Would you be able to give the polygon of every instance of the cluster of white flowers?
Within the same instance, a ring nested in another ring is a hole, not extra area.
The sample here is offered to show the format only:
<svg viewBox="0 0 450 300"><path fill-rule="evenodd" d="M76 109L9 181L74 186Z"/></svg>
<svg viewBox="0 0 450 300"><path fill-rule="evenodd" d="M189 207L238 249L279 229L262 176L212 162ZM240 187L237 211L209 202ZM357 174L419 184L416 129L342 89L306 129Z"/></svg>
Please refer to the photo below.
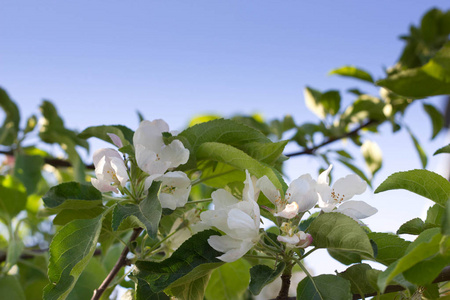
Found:
<svg viewBox="0 0 450 300"><path fill-rule="evenodd" d="M164 120L155 120L153 121L142 121L139 127L136 131L133 137L133 142L135 149L135 155L137 163L140 169L148 175L145 181L145 191L149 188L153 181L161 181L160 200L163 208L175 209L184 206L188 199L191 188L191 182L185 173L177 171L173 172L167 171L187 162L189 158L189 152L179 140L172 141L169 145L165 145L163 138L163 132L169 132L169 126ZM118 151L113 149L106 148L97 150L94 154L94 162L96 178L92 178L91 182L96 188L102 192L107 192L112 191L118 193L120 188L124 188L129 179L128 170L124 160ZM122 147L122 142L118 136L113 134L109 134L110 138L117 147Z"/></svg>

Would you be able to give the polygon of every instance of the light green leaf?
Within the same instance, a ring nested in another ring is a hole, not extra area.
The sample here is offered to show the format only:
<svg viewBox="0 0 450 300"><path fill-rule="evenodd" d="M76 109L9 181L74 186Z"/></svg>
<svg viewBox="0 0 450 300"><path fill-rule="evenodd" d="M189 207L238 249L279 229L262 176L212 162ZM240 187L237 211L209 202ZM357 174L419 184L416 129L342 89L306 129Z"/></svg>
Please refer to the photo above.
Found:
<svg viewBox="0 0 450 300"><path fill-rule="evenodd" d="M92 219L103 213L105 209L106 208L98 206L96 207L92 207L88 209L65 209L61 211L57 214L53 220L53 224L56 225L64 225L74 220L79 219Z"/></svg>
<svg viewBox="0 0 450 300"><path fill-rule="evenodd" d="M241 147L241 151L242 150L250 156L257 160L267 164L271 165L275 163L282 153L288 141L281 141L274 143L265 143L255 142L246 144Z"/></svg>
<svg viewBox="0 0 450 300"><path fill-rule="evenodd" d="M368 233L368 237L376 243L377 247L377 254L375 258L376 261L385 265L389 265L395 261L403 256L407 248L410 244L412 243L401 238L396 235L387 233L372 232Z"/></svg>
<svg viewBox="0 0 450 300"><path fill-rule="evenodd" d="M422 168L426 168L427 163L428 161L427 156L421 145L417 139L408 127L407 126L408 133L409 133L415 147L420 159L422 164Z"/></svg>
<svg viewBox="0 0 450 300"><path fill-rule="evenodd" d="M381 291L384 291L386 287L396 276L418 264L418 263L435 255L439 252L439 246L442 236L439 228L435 228L426 230L420 234L416 240L408 246L404 256L392 264L383 272L378 276L378 285ZM436 274L432 276L431 281L439 274L440 270L438 270ZM426 278L428 281L430 273L427 273ZM444 264L441 269L445 266Z"/></svg>
<svg viewBox="0 0 450 300"><path fill-rule="evenodd" d="M264 265L259 265L253 266L250 270L251 281L249 287L250 292L254 295L258 295L265 286L273 281L278 278L283 271L286 265L284 262L280 262L274 270L268 266Z"/></svg>
<svg viewBox="0 0 450 300"><path fill-rule="evenodd" d="M101 206L102 202L102 193L90 184L83 184L76 182L66 182L53 187L43 196L43 201L46 207L55 212L58 212L64 209L86 209L94 207Z"/></svg>
<svg viewBox="0 0 450 300"><path fill-rule="evenodd" d="M0 106L4 111L6 115L2 125L0 128L0 144L2 145L9 146L16 142L18 131L19 131L20 115L17 105L11 100L6 91L0 88Z"/></svg>
<svg viewBox="0 0 450 300"><path fill-rule="evenodd" d="M343 66L343 67L336 69L333 70L329 72L329 75L334 75L334 74L342 76L350 77L358 79L372 83L374 82L372 76L367 72L354 66Z"/></svg>
<svg viewBox="0 0 450 300"><path fill-rule="evenodd" d="M0 219L3 219L6 224L9 224L10 220L16 216L19 212L26 208L27 196L25 188L20 181L13 177L9 175L5 176L0 176Z"/></svg>
<svg viewBox="0 0 450 300"><path fill-rule="evenodd" d="M439 132L440 132L444 125L444 118L441 112L435 108L435 106L428 104L423 104L423 107L425 111L429 116L432 123L433 132L432 133L432 139L434 139Z"/></svg>
<svg viewBox="0 0 450 300"><path fill-rule="evenodd" d="M442 222L442 220L444 213L444 207L438 204L434 204L434 205L430 207L427 211L427 216L425 222L428 226L432 227L432 226L436 227L440 227Z"/></svg>
<svg viewBox="0 0 450 300"><path fill-rule="evenodd" d="M240 299L249 285L250 277L249 271L250 267L249 263L245 259L240 259L231 263L227 263L214 270L211 275L210 279L205 295L208 300L231 300Z"/></svg>
<svg viewBox="0 0 450 300"><path fill-rule="evenodd" d="M382 80L376 82L377 85L387 88L399 95L412 98L423 98L431 96L450 94L450 42L447 42L428 63L421 67L407 70L401 71Z"/></svg>
<svg viewBox="0 0 450 300"><path fill-rule="evenodd" d="M75 220L67 224L58 231L51 242L49 251L50 255L48 273L49 279L51 283L44 288L44 300L56 300L65 299L73 288L84 269L93 255L96 247L98 238L100 234L102 226L102 222L104 215L100 215L94 219Z"/></svg>
<svg viewBox="0 0 450 300"><path fill-rule="evenodd" d="M375 190L375 193L396 189L404 189L425 197L433 201L443 207L450 197L450 183L443 177L433 172L426 170L410 170L412 171L398 172L391 175Z"/></svg>
<svg viewBox="0 0 450 300"><path fill-rule="evenodd" d="M435 155L443 153L450 153L450 144L448 145L443 147L435 151L436 152L432 155Z"/></svg>
<svg viewBox="0 0 450 300"><path fill-rule="evenodd" d="M380 148L375 142L368 140L367 140L362 144L361 148L360 148L366 163L373 177L375 175L378 170L382 167L382 153Z"/></svg>
<svg viewBox="0 0 450 300"><path fill-rule="evenodd" d="M351 285L349 281L341 277L336 276L332 275L325 274L310 278L311 277L307 277L302 280L297 287L297 300L333 300L340 299L344 300L348 299L348 300L352 299L351 289Z"/></svg>
<svg viewBox="0 0 450 300"><path fill-rule="evenodd" d="M446 204L444 213L442 219L442 229L441 233L444 235L450 236L450 199L449 199Z"/></svg>
<svg viewBox="0 0 450 300"><path fill-rule="evenodd" d="M222 265L224 263L216 258L223 254L210 247L207 241L210 236L219 234L215 231L211 230L208 230L197 233L185 242L167 259L161 262L156 262L140 260L136 260L136 270L132 273L137 280L144 280L149 284L150 290L154 293L158 293L172 286L177 286L191 282L206 275L212 270Z"/></svg>
<svg viewBox="0 0 450 300"><path fill-rule="evenodd" d="M41 173L41 169L44 163L44 160L42 156L36 155L31 156L23 154L17 154L14 167L14 176L20 180L24 185L29 195L35 193L38 184L42 177Z"/></svg>
<svg viewBox="0 0 450 300"><path fill-rule="evenodd" d="M180 285L171 287L168 292L177 299L182 300L203 300L204 298L206 288L210 279L210 273L203 276L185 284ZM227 288L232 288L231 286ZM220 299L219 297L215 299Z"/></svg>
<svg viewBox="0 0 450 300"><path fill-rule="evenodd" d="M327 114L336 115L340 108L341 97L338 91L332 90L322 93L319 91L309 87L306 87L304 90L305 103L308 108L319 117L323 120Z"/></svg>
<svg viewBox="0 0 450 300"><path fill-rule="evenodd" d="M355 252L371 257L373 256L373 250L370 241L365 232L357 222L348 216L338 213L326 213L318 216L311 224L307 230L313 236L313 245L318 248L337 249Z"/></svg>
<svg viewBox="0 0 450 300"><path fill-rule="evenodd" d="M24 291L21 285L17 276L9 275L5 275L1 277L0 278L0 294L3 299L18 300L24 300L26 299Z"/></svg>
<svg viewBox="0 0 450 300"><path fill-rule="evenodd" d="M115 207L113 212L112 227L114 231L118 230L122 222L128 218L131 217L138 221L146 229L149 236L153 238L156 237L159 223L161 218L162 210L158 195L161 183L159 182L154 182L149 189L147 197L138 204L127 204L123 205L119 204Z"/></svg>
<svg viewBox="0 0 450 300"><path fill-rule="evenodd" d="M8 246L6 259L5 264L3 267L3 272L6 273L18 262L24 248L24 245L22 241L17 235L17 233L13 233L12 237L10 238Z"/></svg>
<svg viewBox="0 0 450 300"><path fill-rule="evenodd" d="M112 144L114 144L111 139L107 134L110 133L117 135L121 140L124 146L129 144L133 144L133 138L134 132L126 126L120 125L104 125L100 126L95 126L89 127L82 131L78 136L79 137L84 139L88 139L92 137L95 137Z"/></svg>
<svg viewBox="0 0 450 300"><path fill-rule="evenodd" d="M369 279L367 275L367 271L372 270L371 266L367 264L357 264L348 268L343 272L337 275L346 279L350 282L351 286L351 290L352 294L356 295L358 294L362 296L366 294L373 293L377 291L371 284Z"/></svg>
<svg viewBox="0 0 450 300"><path fill-rule="evenodd" d="M262 178L265 174L280 191L281 191L286 189L286 185L278 171L256 160L241 150L229 145L213 142L206 143L203 143L199 148L197 152L197 160L212 160L228 164L242 171L247 170L258 178Z"/></svg>

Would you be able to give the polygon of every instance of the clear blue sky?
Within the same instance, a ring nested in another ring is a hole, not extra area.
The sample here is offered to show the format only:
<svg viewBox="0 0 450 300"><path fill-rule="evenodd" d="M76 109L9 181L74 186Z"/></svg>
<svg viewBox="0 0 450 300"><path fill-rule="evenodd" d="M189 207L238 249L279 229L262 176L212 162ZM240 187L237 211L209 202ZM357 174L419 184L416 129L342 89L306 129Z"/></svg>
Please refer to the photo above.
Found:
<svg viewBox="0 0 450 300"><path fill-rule="evenodd" d="M268 120L291 113L298 123L317 119L305 108L302 90L307 85L320 89L345 89L355 87L375 92L369 85L347 79L326 76L329 70L350 63L372 72L378 78L383 75L383 68L391 66L398 57L403 44L397 37L407 32L410 24L417 24L424 12L433 7L450 9L449 1L302 1L298 0L224 1L212 0L168 1L3 1L0 22L0 84L19 105L24 117L37 112L42 99L48 99L54 102L69 128L83 129L88 126L120 123L135 129L137 125L136 108L148 119L163 118L175 129L182 129L193 115L210 112L228 116L237 113L249 114L260 111ZM377 231L395 230L402 223L418 215L427 202L402 191L378 196L367 195L366 199L381 212L366 221ZM376 177L375 186L393 172L420 167L418 158L407 135L403 133L383 139L378 135L372 138L380 143L385 159L385 169ZM431 132L429 123L417 105L406 115L429 154L444 144L444 133L437 142L428 142ZM310 171L315 177L317 165L308 158L296 158L287 164L288 175L294 177ZM435 170L448 162L437 156L430 159L430 168ZM343 93L346 104L352 99L349 94ZM343 175L349 172L338 168L338 172Z"/></svg>

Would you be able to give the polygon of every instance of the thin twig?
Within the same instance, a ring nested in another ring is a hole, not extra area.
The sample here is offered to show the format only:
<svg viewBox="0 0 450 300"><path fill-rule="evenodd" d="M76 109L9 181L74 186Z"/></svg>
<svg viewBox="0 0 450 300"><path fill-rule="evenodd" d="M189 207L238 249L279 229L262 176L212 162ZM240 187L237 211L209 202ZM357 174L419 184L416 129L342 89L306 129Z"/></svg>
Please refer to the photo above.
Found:
<svg viewBox="0 0 450 300"><path fill-rule="evenodd" d="M302 151L291 153L285 154L285 156L290 157L304 155L310 155L314 154L314 152L320 148L336 141L340 140L344 138L350 137L356 134L361 130L371 125L376 123L376 121L374 120L370 120L351 131L338 137L333 137L318 145L310 148L306 148Z"/></svg>
<svg viewBox="0 0 450 300"><path fill-rule="evenodd" d="M127 265L127 259L126 257L129 252L129 246L126 246L123 250L118 260L113 268L105 279L102 283L99 288L95 290L91 299L92 300L98 300L108 287L109 285L117 274L121 269L123 267ZM141 233L143 229L141 228L135 228L131 237L130 238L129 243L133 242L140 234Z"/></svg>
<svg viewBox="0 0 450 300"><path fill-rule="evenodd" d="M47 164L48 164L56 168L71 167L72 165L69 161L61 159L55 158L51 158L48 157L44 158L44 163ZM9 156L14 156L14 155L13 151L0 151L0 155L1 154ZM92 164L88 165L85 165L86 168L92 170L96 169L94 168L96 167Z"/></svg>
<svg viewBox="0 0 450 300"><path fill-rule="evenodd" d="M19 258L23 260L32 259L35 257L40 255L49 251L49 249L47 248L45 249L27 249L21 254ZM4 262L5 261L7 256L6 252L0 252L0 263ZM101 251L100 249L96 249L94 253L94 256L98 256L101 255Z"/></svg>

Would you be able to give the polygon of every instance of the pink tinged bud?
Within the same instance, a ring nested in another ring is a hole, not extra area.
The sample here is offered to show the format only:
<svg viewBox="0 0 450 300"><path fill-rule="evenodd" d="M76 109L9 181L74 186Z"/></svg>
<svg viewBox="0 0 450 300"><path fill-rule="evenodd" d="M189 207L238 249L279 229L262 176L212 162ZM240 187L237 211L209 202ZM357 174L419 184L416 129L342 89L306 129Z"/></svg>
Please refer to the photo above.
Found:
<svg viewBox="0 0 450 300"><path fill-rule="evenodd" d="M298 232L299 236L300 239L298 244L296 245L301 248L305 248L311 245L313 241L313 237L310 234L302 232Z"/></svg>
<svg viewBox="0 0 450 300"><path fill-rule="evenodd" d="M107 133L107 134L110 138L116 147L117 146L118 148L122 148L123 146L123 144L120 138L115 134L111 133Z"/></svg>

